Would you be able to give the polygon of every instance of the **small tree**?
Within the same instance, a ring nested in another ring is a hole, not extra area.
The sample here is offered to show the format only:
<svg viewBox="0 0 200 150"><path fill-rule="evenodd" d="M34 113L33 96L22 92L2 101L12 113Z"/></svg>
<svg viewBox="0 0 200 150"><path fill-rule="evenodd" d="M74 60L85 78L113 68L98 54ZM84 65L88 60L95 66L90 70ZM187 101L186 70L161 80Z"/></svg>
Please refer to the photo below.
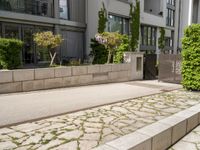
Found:
<svg viewBox="0 0 200 150"><path fill-rule="evenodd" d="M105 33L98 34L97 33L95 37L96 39L99 43L104 45L107 48L108 52L108 56L107 63L111 63L112 61L112 56L114 55L115 51L122 42L122 35L116 32L103 32Z"/></svg>
<svg viewBox="0 0 200 150"><path fill-rule="evenodd" d="M165 43L165 30L162 26L160 29L160 36L158 40L158 46L162 53L164 51Z"/></svg>
<svg viewBox="0 0 200 150"><path fill-rule="evenodd" d="M61 35L57 34L59 35L55 35L50 31L46 31L48 32L42 32L34 34L34 40L38 46L45 48L47 48L49 51L50 56L51 60L50 65L51 67L54 63L55 58L57 54L55 50L55 48L59 46L62 43L63 39L62 40Z"/></svg>
<svg viewBox="0 0 200 150"><path fill-rule="evenodd" d="M91 53L94 57L93 63L96 64L105 64L107 59L108 53L108 52L104 45L99 43L94 37L92 40L91 38L91 42L90 46L92 50ZM102 3L102 7L98 13L98 33L102 33L104 32L106 28L106 24L108 20L107 17L107 13L104 3Z"/></svg>
<svg viewBox="0 0 200 150"><path fill-rule="evenodd" d="M104 32L106 28L106 24L108 20L107 17L107 12L104 4L102 1L102 8L101 9L98 13L99 20L98 21L98 33L103 33Z"/></svg>
<svg viewBox="0 0 200 150"><path fill-rule="evenodd" d="M133 6L132 2L130 5L130 29L131 33L130 46L131 51L135 51L138 47L139 42L140 26L140 4L139 0L136 0L136 6Z"/></svg>

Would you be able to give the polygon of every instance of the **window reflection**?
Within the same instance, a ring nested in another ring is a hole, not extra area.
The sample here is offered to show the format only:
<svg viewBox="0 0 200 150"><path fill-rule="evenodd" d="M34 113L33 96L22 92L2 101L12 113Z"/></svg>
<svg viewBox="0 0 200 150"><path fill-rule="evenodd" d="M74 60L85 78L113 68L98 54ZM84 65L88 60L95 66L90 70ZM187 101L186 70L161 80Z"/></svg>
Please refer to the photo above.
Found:
<svg viewBox="0 0 200 150"><path fill-rule="evenodd" d="M68 6L68 0L59 0L59 5L60 13L60 17L61 19L65 19L68 20L69 19Z"/></svg>

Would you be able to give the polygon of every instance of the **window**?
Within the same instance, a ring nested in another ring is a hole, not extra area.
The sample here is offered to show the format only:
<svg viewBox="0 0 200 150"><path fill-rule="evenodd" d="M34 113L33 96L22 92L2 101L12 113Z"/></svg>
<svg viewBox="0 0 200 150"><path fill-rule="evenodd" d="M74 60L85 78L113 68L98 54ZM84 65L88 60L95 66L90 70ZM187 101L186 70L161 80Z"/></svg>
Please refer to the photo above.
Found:
<svg viewBox="0 0 200 150"><path fill-rule="evenodd" d="M175 23L175 10L168 8L167 9L167 21L166 25L169 26L170 26L174 27Z"/></svg>
<svg viewBox="0 0 200 150"><path fill-rule="evenodd" d="M15 12L30 14L35 15L44 16L53 17L53 0L0 0L0 9L3 10Z"/></svg>
<svg viewBox="0 0 200 150"><path fill-rule="evenodd" d="M9 38L20 39L20 28L16 25L12 25L8 24L10 25L6 25L4 26L5 28L4 34L5 32L4 36L5 38Z"/></svg>
<svg viewBox="0 0 200 150"><path fill-rule="evenodd" d="M151 26L142 25L141 28L141 36L142 38L141 43L142 41L141 45L148 46L156 46L156 28Z"/></svg>
<svg viewBox="0 0 200 150"><path fill-rule="evenodd" d="M174 0L167 0L167 3L171 5L175 6L176 1Z"/></svg>
<svg viewBox="0 0 200 150"><path fill-rule="evenodd" d="M109 15L108 18L109 18L108 21L108 31L111 32L118 32L122 34L129 34L129 19L116 16L112 15Z"/></svg>
<svg viewBox="0 0 200 150"><path fill-rule="evenodd" d="M174 31L171 31L171 37L165 37L165 46L169 47L173 47L174 45Z"/></svg>
<svg viewBox="0 0 200 150"><path fill-rule="evenodd" d="M59 0L59 7L60 11L59 9L60 13L60 18L63 19L69 20L69 9L68 4L69 4L68 0Z"/></svg>

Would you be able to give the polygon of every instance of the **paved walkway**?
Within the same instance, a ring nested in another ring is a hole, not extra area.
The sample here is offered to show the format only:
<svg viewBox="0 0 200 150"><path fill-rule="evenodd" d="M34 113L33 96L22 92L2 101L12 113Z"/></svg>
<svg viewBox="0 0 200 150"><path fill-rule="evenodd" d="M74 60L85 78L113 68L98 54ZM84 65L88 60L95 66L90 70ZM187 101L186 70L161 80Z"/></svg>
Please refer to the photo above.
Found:
<svg viewBox="0 0 200 150"><path fill-rule="evenodd" d="M187 92L183 90L177 90L175 91L166 93L162 93L150 96L139 98L104 106L99 107L87 110L55 117L38 121L0 129L0 149L10 149L23 150L30 149L47 150L53 149L58 150L62 149L71 150L89 150L99 145L135 131L140 128L167 117L173 114L200 103L200 93L191 92Z"/></svg>
<svg viewBox="0 0 200 150"><path fill-rule="evenodd" d="M198 126L198 127L191 132L191 133L186 136L180 141L171 148L168 150L200 150L200 126Z"/></svg>
<svg viewBox="0 0 200 150"><path fill-rule="evenodd" d="M92 107L106 104L137 97L158 93L159 93L163 90L169 90L181 87L175 84L158 83L157 81L139 81L137 82L131 82L123 83L109 84L89 86L69 88L60 89L44 91L26 93L16 94L0 95L0 127L10 124L22 122L29 120L37 119L56 115L88 108Z"/></svg>

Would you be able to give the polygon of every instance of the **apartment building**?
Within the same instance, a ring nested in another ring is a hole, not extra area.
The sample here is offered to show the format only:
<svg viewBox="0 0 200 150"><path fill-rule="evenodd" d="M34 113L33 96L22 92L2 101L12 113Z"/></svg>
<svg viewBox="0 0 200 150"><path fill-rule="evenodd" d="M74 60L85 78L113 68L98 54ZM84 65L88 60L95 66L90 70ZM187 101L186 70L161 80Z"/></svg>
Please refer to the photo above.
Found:
<svg viewBox="0 0 200 150"><path fill-rule="evenodd" d="M113 32L117 31L123 34L129 34L130 32L129 14L130 8L130 3L135 3L135 0L0 0L0 36L7 38L18 38L25 42L22 52L22 61L24 65L34 65L46 63L49 59L48 52L45 52L35 45L33 41L33 34L37 32L49 30L61 34L64 40L60 48L57 49L58 55L58 61L65 59L74 59L72 58L82 59L86 58L90 52L90 39L94 37L97 32L98 20L98 12L102 6L102 2L104 2L108 16L107 31ZM166 43L165 50L170 53L177 53L177 49L181 46L180 39L183 35L183 29L189 24L193 22L196 23L200 21L199 6L200 5L199 0L141 0L141 24L140 51L157 54L161 53L158 47L158 40L160 36L160 27L164 28L166 32L165 36Z"/></svg>

